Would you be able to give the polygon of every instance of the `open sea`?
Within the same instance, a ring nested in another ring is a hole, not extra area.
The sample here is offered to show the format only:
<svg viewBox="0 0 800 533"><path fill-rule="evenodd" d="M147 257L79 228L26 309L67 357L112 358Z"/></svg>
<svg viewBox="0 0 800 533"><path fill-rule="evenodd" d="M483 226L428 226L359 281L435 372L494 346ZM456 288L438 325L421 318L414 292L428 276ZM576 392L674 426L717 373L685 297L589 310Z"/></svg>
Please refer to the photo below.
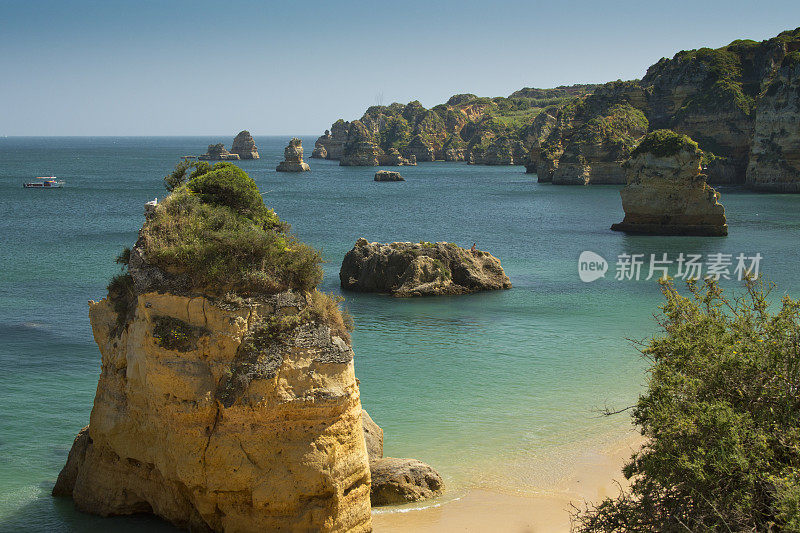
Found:
<svg viewBox="0 0 800 533"><path fill-rule="evenodd" d="M623 218L618 186L569 187L540 184L521 167L491 167L439 162L399 168L407 182L374 183L375 168L341 167L335 162L306 159L313 170L300 174L274 172L289 136L255 138L262 159L238 163L257 182L266 200L305 242L321 249L327 262L321 290L339 292L338 272L343 256L360 236L372 241L449 241L486 250L499 257L515 288L464 296L405 300L370 294L344 294L356 324L353 340L363 405L385 432L385 455L418 458L436 467L449 487L444 502L476 487L533 491L554 485L577 455L623 439L632 432L628 414L602 418L599 409L631 406L646 382L645 366L630 339L643 339L657 331L653 316L662 299L655 278L647 281L650 253L676 261L679 253L700 255L709 262L715 254L732 254L732 275L738 254L761 254L760 269L778 287L774 294L800 297L800 195L758 194L735 188L720 187L731 233L727 238L625 236L608 229ZM209 143L232 141L229 137L0 138L0 531L175 531L170 525L150 517L99 518L74 511L71 501L49 496L76 433L88 422L100 367L100 356L89 327L87 300L103 298L108 279L119 269L113 258L136 239L145 202L165 195L162 180L182 155L203 153ZM578 257L589 249L609 261L606 276L588 284L578 276ZM644 254L640 281L614 279L619 254ZM26 190L21 183L45 174L66 179L66 187L59 190ZM315 138L303 137L307 157ZM734 280L723 283L734 290L739 284Z"/></svg>

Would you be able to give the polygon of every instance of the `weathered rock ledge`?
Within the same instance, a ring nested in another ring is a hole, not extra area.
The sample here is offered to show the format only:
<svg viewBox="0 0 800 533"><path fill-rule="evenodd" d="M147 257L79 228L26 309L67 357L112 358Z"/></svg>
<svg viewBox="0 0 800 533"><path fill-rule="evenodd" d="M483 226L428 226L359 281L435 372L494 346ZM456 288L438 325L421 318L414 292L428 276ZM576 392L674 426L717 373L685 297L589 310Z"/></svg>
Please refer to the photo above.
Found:
<svg viewBox="0 0 800 533"><path fill-rule="evenodd" d="M623 222L612 225L611 230L641 234L670 235L726 236L728 230L724 208L718 201L720 194L706 183L706 176L701 173L701 152L696 143L687 137L667 130L658 130L647 135L624 165L627 173L627 186L620 191L625 215Z"/></svg>
<svg viewBox="0 0 800 533"><path fill-rule="evenodd" d="M345 256L340 271L340 280L342 289L364 292L388 293L400 297L462 294L485 290L511 289L511 282L504 272L499 260L487 252L466 250L452 243L421 243L397 242L388 244L370 243L362 237Z"/></svg>

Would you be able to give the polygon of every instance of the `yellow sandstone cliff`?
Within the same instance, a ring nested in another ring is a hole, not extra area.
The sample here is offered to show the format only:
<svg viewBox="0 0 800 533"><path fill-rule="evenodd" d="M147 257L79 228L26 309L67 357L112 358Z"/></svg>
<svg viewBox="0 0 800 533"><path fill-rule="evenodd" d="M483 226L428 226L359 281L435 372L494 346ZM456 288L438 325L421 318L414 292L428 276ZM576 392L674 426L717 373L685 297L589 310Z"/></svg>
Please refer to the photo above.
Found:
<svg viewBox="0 0 800 533"><path fill-rule="evenodd" d="M224 165L197 168L206 173L183 184L179 175L176 190L161 204L149 206L137 246L119 257L129 270L109 285L109 297L89 304L92 330L101 354L101 372L89 425L79 433L52 493L72 497L79 510L105 516L150 512L191 531L370 531L370 472L362 425L362 410L348 331L335 301L313 289L318 277L313 267L303 288L288 266L282 270L264 269L279 253L299 264L304 246L291 240L264 206L255 184L238 168ZM252 238L271 254L243 263L234 231ZM219 269L231 263L217 263L215 272L193 258L208 251L211 244L238 264L222 275ZM179 246L192 251L188 258L169 263L158 255ZM266 287L284 286L276 291L260 291L246 276L260 275ZM223 295L214 290L227 282L240 292ZM210 220L218 222L209 230L184 231ZM213 286L198 283L215 273ZM221 238L228 238L229 248L220 248Z"/></svg>
<svg viewBox="0 0 800 533"><path fill-rule="evenodd" d="M352 348L326 325L309 322L298 324L292 332L280 331L281 339L273 339L277 316L289 323L307 307L305 298L287 291L235 309L207 298L151 293L139 295L133 320L119 337L113 335L118 317L107 299L90 303L90 315L95 339L102 354L102 371L87 433L77 439L55 492L70 493L79 509L101 515L152 512L180 526L198 530L231 531L277 530L370 531L369 470L362 430L359 392L354 373Z"/></svg>

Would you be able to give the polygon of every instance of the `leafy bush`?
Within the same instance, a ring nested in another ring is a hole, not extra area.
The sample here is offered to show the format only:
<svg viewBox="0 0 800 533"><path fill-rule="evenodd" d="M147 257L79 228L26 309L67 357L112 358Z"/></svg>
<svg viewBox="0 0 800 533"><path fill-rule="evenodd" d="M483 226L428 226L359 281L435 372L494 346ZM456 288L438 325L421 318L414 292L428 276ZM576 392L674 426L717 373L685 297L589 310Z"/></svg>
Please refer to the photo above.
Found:
<svg viewBox="0 0 800 533"><path fill-rule="evenodd" d="M639 144L632 152L631 156L635 157L640 154L649 153L659 157L667 157L678 154L680 151L685 150L695 151L699 149L697 143L687 136L679 134L671 130L661 129L663 130L656 130L646 135Z"/></svg>
<svg viewBox="0 0 800 533"><path fill-rule="evenodd" d="M228 292L243 294L278 292L290 288L305 291L313 289L322 278L321 257L317 251L298 241L290 234L288 225L280 221L273 211L267 208L254 181L238 167L230 163L202 164L193 165L194 170L187 182L174 190L156 209L154 214L145 224L141 233L147 261L167 272L186 276L193 287L222 295Z"/></svg>
<svg viewBox="0 0 800 533"><path fill-rule="evenodd" d="M233 166L233 164L228 162L220 162L213 166L205 161L194 162L194 161L183 160L177 164L173 171L169 175L165 176L164 181L165 188L170 192L181 186L188 181L193 179L212 170L212 169Z"/></svg>
<svg viewBox="0 0 800 533"><path fill-rule="evenodd" d="M254 220L264 216L267 210L264 204L263 199L254 181L240 168L232 164L216 165L210 170L190 180L187 184L188 189L195 193L203 203L228 207L238 213Z"/></svg>
<svg viewBox="0 0 800 533"><path fill-rule="evenodd" d="M633 484L616 499L607 499L575 516L578 532L619 531L800 531L800 335L800 302L784 296L780 307L772 311L767 297L771 288L759 281L749 280L746 295L728 300L715 282L707 281L701 286L689 283L690 295L683 296L667 281L662 286L666 300L659 321L664 334L652 338L642 352L652 363L648 388L635 407L632 418L648 441L622 470Z"/></svg>

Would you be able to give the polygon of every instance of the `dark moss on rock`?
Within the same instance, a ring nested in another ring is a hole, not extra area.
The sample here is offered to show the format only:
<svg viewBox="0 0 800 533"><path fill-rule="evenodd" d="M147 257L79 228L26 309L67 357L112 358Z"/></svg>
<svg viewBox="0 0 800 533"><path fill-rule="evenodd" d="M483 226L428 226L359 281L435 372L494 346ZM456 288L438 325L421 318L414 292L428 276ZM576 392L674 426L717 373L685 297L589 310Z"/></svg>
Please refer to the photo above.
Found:
<svg viewBox="0 0 800 533"><path fill-rule="evenodd" d="M208 334L208 330L204 328L193 326L179 319L168 316L158 316L154 318L153 327L153 337L160 346L166 349L175 351L184 352L195 350L201 337Z"/></svg>

